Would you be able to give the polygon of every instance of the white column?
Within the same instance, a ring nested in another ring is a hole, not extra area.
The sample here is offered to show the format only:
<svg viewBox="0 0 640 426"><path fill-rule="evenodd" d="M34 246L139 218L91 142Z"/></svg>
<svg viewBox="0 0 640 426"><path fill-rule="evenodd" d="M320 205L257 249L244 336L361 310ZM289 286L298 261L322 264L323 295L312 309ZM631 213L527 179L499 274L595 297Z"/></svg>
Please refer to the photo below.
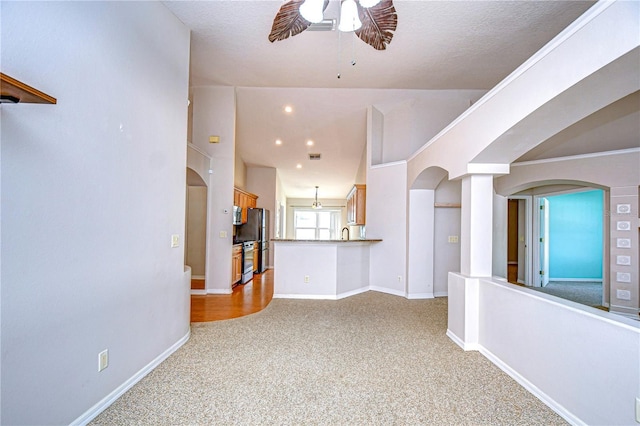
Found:
<svg viewBox="0 0 640 426"><path fill-rule="evenodd" d="M492 273L492 234L493 224L492 220L493 214L493 175L471 175L463 178L462 183L461 240L461 274L471 277L490 277Z"/></svg>

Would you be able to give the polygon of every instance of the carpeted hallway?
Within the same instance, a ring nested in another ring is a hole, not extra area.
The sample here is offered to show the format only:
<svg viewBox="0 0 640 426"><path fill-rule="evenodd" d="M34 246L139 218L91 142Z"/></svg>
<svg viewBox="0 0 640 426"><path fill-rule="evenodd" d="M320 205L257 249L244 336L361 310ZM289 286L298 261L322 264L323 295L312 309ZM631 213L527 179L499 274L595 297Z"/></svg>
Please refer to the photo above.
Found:
<svg viewBox="0 0 640 426"><path fill-rule="evenodd" d="M266 309L250 316L224 321L192 324L192 337L186 344L94 420L92 424L109 425L217 425L479 425L543 425L565 424L564 420L477 352L464 352L446 336L447 299L411 300L376 292L368 292L338 301L322 301L274 299Z"/></svg>
<svg viewBox="0 0 640 426"><path fill-rule="evenodd" d="M565 281L551 281L546 287L528 287L534 290L542 292L589 306L597 307L602 306L602 282L587 282Z"/></svg>

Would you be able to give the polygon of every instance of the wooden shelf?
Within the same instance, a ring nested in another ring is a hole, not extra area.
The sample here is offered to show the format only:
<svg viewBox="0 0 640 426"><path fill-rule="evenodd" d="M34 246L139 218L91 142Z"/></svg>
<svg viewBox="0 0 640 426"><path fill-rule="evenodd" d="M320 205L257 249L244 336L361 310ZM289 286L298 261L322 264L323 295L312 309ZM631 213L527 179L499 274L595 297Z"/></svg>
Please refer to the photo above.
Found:
<svg viewBox="0 0 640 426"><path fill-rule="evenodd" d="M58 103L56 99L38 90L0 72L0 91L3 99L3 103L31 103L54 104ZM7 101L5 100L6 96L17 100L17 102Z"/></svg>

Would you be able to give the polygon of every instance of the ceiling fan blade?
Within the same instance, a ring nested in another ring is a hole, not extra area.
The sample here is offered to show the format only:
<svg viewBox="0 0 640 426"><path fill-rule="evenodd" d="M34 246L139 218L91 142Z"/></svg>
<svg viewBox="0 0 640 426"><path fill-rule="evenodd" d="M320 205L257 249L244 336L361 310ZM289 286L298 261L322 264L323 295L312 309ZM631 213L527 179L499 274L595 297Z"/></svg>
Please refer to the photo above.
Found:
<svg viewBox="0 0 640 426"><path fill-rule="evenodd" d="M375 6L370 8L363 8L358 4L359 13L362 24L361 28L355 31L356 35L363 41L377 50L385 50L387 45L392 41L393 33L397 27L397 14L392 0L383 0Z"/></svg>
<svg viewBox="0 0 640 426"><path fill-rule="evenodd" d="M290 0L282 5L274 19L271 31L268 37L269 41L271 42L283 40L299 34L307 29L312 24L300 15L299 11L300 5L306 0ZM325 0L323 10L328 6L329 0Z"/></svg>

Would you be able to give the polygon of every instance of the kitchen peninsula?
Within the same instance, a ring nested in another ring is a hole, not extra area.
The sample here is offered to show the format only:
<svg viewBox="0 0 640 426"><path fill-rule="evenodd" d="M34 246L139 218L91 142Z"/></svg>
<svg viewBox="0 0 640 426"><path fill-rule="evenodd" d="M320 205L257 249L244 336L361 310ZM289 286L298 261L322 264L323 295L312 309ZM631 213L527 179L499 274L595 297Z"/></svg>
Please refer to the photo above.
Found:
<svg viewBox="0 0 640 426"><path fill-rule="evenodd" d="M369 253L371 245L383 241L379 239L333 240L311 240L273 239L275 248L274 257L274 298L339 299L369 290Z"/></svg>

